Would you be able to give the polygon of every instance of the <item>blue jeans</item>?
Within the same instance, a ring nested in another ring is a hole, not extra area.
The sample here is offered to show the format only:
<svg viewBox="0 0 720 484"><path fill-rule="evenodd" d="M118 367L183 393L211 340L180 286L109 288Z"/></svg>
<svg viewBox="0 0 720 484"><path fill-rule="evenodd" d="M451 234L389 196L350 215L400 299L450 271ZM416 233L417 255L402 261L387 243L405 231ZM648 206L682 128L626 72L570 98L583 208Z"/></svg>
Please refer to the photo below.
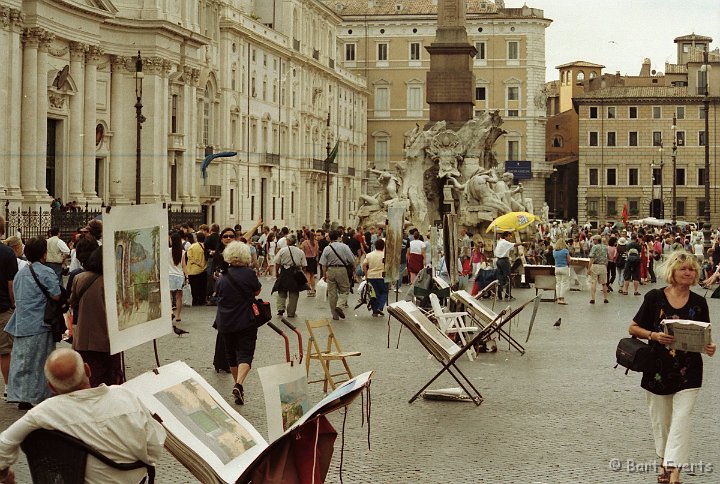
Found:
<svg viewBox="0 0 720 484"><path fill-rule="evenodd" d="M375 293L375 301L372 309L374 313L382 311L387 301L388 293L388 284L381 277L376 279L368 279L368 283L370 283L374 289Z"/></svg>

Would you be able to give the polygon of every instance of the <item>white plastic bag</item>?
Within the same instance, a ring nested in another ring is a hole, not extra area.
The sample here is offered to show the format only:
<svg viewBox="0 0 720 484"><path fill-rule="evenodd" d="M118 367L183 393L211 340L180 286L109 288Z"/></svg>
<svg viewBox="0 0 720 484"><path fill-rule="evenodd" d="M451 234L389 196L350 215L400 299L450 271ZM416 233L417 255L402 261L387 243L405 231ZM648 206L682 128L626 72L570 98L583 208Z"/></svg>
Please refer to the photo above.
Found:
<svg viewBox="0 0 720 484"><path fill-rule="evenodd" d="M328 300L327 293L327 285L326 281L321 278L316 281L315 289L316 291L316 297L321 298L326 302Z"/></svg>
<svg viewBox="0 0 720 484"><path fill-rule="evenodd" d="M192 295L191 288L189 284L187 284L183 286L182 293L182 302L183 306L192 306Z"/></svg>

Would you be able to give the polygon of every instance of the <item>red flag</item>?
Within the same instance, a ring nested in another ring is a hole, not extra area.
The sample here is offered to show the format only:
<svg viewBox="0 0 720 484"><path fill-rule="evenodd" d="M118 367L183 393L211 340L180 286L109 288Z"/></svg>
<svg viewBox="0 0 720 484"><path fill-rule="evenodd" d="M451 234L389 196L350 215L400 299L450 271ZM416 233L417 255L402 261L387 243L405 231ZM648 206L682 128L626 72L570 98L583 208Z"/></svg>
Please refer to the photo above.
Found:
<svg viewBox="0 0 720 484"><path fill-rule="evenodd" d="M622 215L623 222L626 226L628 222L628 208L627 203L625 203L623 208Z"/></svg>

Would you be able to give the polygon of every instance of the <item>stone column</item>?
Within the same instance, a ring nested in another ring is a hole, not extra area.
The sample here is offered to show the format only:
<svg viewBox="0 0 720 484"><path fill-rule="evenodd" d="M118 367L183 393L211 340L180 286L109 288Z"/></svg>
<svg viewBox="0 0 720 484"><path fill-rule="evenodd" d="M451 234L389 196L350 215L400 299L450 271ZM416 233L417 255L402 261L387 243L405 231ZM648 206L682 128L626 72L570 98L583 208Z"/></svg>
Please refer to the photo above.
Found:
<svg viewBox="0 0 720 484"><path fill-rule="evenodd" d="M37 125L36 120L38 108L37 97L37 71L38 47L42 30L38 28L27 28L23 34L24 47L23 51L21 128L20 132L21 138L21 188L23 198L33 198L37 195L36 186L37 140Z"/></svg>
<svg viewBox="0 0 720 484"><path fill-rule="evenodd" d="M83 130L84 134L83 145L83 165L82 186L83 194L86 200L91 199L96 202L99 201L95 188L95 182L96 146L95 137L96 115L96 93L97 85L96 81L97 65L103 52L99 46L90 46L86 55L85 73L84 108L84 121Z"/></svg>
<svg viewBox="0 0 720 484"><path fill-rule="evenodd" d="M48 95L47 91L48 83L48 76L47 59L48 49L55 36L51 32L43 31L41 35L38 51L37 80L37 150L36 173L36 190L39 197L48 197L48 191L46 186L47 170L47 127Z"/></svg>
<svg viewBox="0 0 720 484"><path fill-rule="evenodd" d="M123 113L127 114L131 112L134 98L132 91L126 88L127 84L124 82L126 77L126 65L128 58L120 56L111 56L112 65L111 84L110 127L113 136L110 141L109 178L109 186L110 205L124 204L125 200L123 181L123 151L127 150L128 130L123 124Z"/></svg>
<svg viewBox="0 0 720 484"><path fill-rule="evenodd" d="M20 102L9 102L13 100L21 99L22 79L22 54L21 42L23 29L24 16L20 10L6 7L0 7L0 23L3 27L0 45L5 46L2 51L7 62L0 63L0 80L7 88L2 90L3 94L0 98L0 106L6 106L1 115L5 122L5 132L0 133L4 154L0 156L0 163L6 167L5 173L7 177L4 182L0 180L0 185L4 185L6 197L20 199L22 195L20 188L20 154L21 108Z"/></svg>
<svg viewBox="0 0 720 484"><path fill-rule="evenodd" d="M75 84L77 91L70 97L69 106L69 121L68 172L68 179L69 201L79 201L83 199L82 185L83 173L82 167L83 161L83 145L84 141L83 130L84 117L83 108L84 82L84 62L87 45L77 42L70 42L70 67L69 74Z"/></svg>
<svg viewBox="0 0 720 484"><path fill-rule="evenodd" d="M187 151L183 158L184 162L183 172L185 175L185 181L183 184L183 190L186 197L184 203L198 204L199 165L196 163L197 149L197 139L198 131L196 126L198 113L197 108L197 87L200 70L187 67L185 69L185 79L186 83L184 105L184 117L185 123L183 127L187 137L186 142Z"/></svg>

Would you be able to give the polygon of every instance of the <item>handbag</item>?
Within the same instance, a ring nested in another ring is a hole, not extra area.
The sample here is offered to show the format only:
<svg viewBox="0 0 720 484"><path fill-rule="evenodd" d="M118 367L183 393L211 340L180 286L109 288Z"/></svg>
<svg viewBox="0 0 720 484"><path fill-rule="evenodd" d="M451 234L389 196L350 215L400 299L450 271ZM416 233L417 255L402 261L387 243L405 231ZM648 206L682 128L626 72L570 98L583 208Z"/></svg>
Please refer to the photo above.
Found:
<svg viewBox="0 0 720 484"><path fill-rule="evenodd" d="M60 297L57 301L53 299L46 287L41 284L31 264L27 265L36 283L47 299L43 320L45 325L50 326L54 342L60 342L67 328L64 316L64 314L69 310L67 292L60 284Z"/></svg>
<svg viewBox="0 0 720 484"><path fill-rule="evenodd" d="M251 297L252 301L250 304L251 316L257 327L264 325L272 319L272 312L270 303L259 298ZM230 284L236 291L242 295L244 294L240 287L228 272L225 276Z"/></svg>
<svg viewBox="0 0 720 484"><path fill-rule="evenodd" d="M287 269L293 271L291 275L292 278L297 287L297 292L309 290L309 286L305 275L301 267L297 266L292 255L292 251L290 247L288 247L289 254L291 258L294 267Z"/></svg>
<svg viewBox="0 0 720 484"><path fill-rule="evenodd" d="M616 362L615 369L619 365L626 368L625 374L632 370L638 372L644 372L652 370L655 364L655 356L652 347L646 343L634 337L622 338L619 342L616 349Z"/></svg>

